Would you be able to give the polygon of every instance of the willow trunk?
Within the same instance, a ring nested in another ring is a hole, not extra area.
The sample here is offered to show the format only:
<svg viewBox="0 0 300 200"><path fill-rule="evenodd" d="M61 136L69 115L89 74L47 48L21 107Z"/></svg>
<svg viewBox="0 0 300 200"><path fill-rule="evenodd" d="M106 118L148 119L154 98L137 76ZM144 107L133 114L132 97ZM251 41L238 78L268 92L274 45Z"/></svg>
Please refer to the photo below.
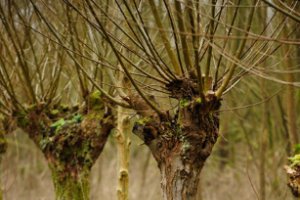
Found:
<svg viewBox="0 0 300 200"><path fill-rule="evenodd" d="M164 200L194 200L198 199L197 193L201 171L204 165L206 160L210 154L218 136L219 126L219 121L218 110L220 106L220 102L213 95L210 100L209 97L205 102L201 102L199 98L195 98L190 100L183 99L180 103L180 107L175 116L171 117L157 119L157 117L147 117L136 122L132 132L140 137L150 149L158 164L161 174L161 185Z"/></svg>
<svg viewBox="0 0 300 200"><path fill-rule="evenodd" d="M56 198L54 199L59 200L88 200L89 198L90 187L89 182L90 169L81 169L79 173L75 175L70 173L66 175L67 174L64 174L64 178L62 180L60 170L55 167L52 166L51 169L52 174L52 178L54 186Z"/></svg>

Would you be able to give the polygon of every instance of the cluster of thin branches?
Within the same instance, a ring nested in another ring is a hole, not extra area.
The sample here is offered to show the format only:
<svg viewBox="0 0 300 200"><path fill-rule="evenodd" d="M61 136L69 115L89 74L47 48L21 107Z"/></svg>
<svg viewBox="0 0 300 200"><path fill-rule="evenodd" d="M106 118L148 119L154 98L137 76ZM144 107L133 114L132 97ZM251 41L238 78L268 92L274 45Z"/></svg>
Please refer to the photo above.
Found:
<svg viewBox="0 0 300 200"><path fill-rule="evenodd" d="M80 1L62 0L64 1L27 0L25 1L2 1L0 9L1 13L1 26L0 85L1 89L0 112L7 116L12 109L23 109L26 104L44 103L48 105L58 102L76 102L84 99L93 90L99 90L114 103L128 108L132 106L125 100L128 95L137 94L154 110L159 114L163 112L151 98L154 94L168 110L177 105L169 99L170 93L166 85L174 80L183 79L195 80L199 89L199 95L204 97L207 92L212 92L219 98L238 85L241 78L252 75L267 79L278 83L299 86L300 82L288 82L280 75L288 73L299 73L298 67L282 68L279 63L295 53L300 41L296 38L299 31L299 1L272 1L265 0L245 1L237 0L233 1L221 0L204 1L194 0L175 1L163 0L159 1L151 0ZM120 74L124 74L132 86L125 88L119 85ZM278 50L286 45L289 49L284 56Z"/></svg>

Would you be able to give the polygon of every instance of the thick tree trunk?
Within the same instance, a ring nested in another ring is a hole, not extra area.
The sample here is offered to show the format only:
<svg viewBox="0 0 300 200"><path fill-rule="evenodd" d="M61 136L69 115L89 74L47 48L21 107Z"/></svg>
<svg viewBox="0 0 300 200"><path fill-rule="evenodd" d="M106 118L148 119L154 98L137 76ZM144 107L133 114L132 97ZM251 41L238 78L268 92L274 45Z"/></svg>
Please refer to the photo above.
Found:
<svg viewBox="0 0 300 200"><path fill-rule="evenodd" d="M90 190L89 181L90 169L81 169L79 173L75 175L76 174L67 173L69 174L63 174L60 170L53 166L50 166L51 169L53 182L55 190L56 200L88 200L89 198L89 194Z"/></svg>
<svg viewBox="0 0 300 200"><path fill-rule="evenodd" d="M160 165L161 177L161 185L163 193L163 199L166 200L183 200L187 199L188 200L195 200L197 197L197 192L199 181L199 176L202 168L204 164L202 161L202 165L193 166L193 164L185 164L179 156L172 159L168 160L169 163L165 163Z"/></svg>
<svg viewBox="0 0 300 200"><path fill-rule="evenodd" d="M134 127L133 132L141 138L150 149L157 162L161 172L161 185L165 200L197 200L197 189L199 181L199 176L202 169L207 158L210 154L218 136L219 120L217 111L220 106L220 102L213 95L207 97L204 103L198 98L188 99L181 100L177 114L173 117L161 118L158 120L154 117L147 117L137 121Z"/></svg>
<svg viewBox="0 0 300 200"><path fill-rule="evenodd" d="M112 113L110 109L104 109L103 104L90 110L79 112L79 109L69 108L65 108L55 111L55 112L35 107L25 113L17 113L16 117L19 127L23 128L28 135L35 143L43 153L52 172L56 195L57 200L89 200L89 177L90 171L97 158L99 157L107 140L108 136L114 125L115 121Z"/></svg>
<svg viewBox="0 0 300 200"><path fill-rule="evenodd" d="M161 186L163 191L164 199L167 200L197 200L197 191L199 183L200 174L206 160L206 159L210 154L213 146L216 141L217 137L216 132L205 132L201 131L197 132L190 130L186 133L181 133L185 136L178 140L176 139L172 139L167 141L163 141L163 143L158 143L159 148L154 152L156 158L159 163L159 167L161 172Z"/></svg>

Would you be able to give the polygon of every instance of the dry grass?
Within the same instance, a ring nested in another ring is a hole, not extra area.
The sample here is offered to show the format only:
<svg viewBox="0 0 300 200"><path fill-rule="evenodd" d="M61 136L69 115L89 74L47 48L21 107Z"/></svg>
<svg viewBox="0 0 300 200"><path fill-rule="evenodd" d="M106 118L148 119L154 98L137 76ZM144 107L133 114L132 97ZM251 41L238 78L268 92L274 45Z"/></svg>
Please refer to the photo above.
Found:
<svg viewBox="0 0 300 200"><path fill-rule="evenodd" d="M19 133L10 137L10 143L8 151L4 156L1 166L1 185L4 191L4 200L54 200L54 193L51 181L51 176L43 156L25 134ZM250 158L245 147L241 144L236 146L237 151L229 158L229 163L224 167L220 167L220 159L217 154L217 147L209 159L203 171L201 184L203 200L256 200L258 191L258 171L254 163L255 160ZM130 199L135 200L141 199L145 200L162 199L161 197L159 172L155 162L151 156L148 165L147 160L149 153L147 148L135 138L133 139L130 172ZM117 167L117 159L116 148L112 138L111 138L100 158L97 162L92 171L91 181L92 185L91 198L93 200L103 199L112 200L116 199ZM286 179L283 168L284 149L282 148L278 152L268 155L267 182L267 200L289 200L293 199L286 185Z"/></svg>

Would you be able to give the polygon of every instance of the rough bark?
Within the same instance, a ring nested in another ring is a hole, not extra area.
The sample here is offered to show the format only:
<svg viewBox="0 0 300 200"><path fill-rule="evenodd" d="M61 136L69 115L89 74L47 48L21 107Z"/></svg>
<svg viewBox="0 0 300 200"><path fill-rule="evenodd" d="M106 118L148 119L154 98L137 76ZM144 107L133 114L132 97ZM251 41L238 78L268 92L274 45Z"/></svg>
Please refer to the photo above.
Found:
<svg viewBox="0 0 300 200"><path fill-rule="evenodd" d="M93 102L93 105L86 106L81 110L77 107L70 108L63 106L57 108L49 109L42 106L33 106L25 112L14 114L17 119L18 126L24 130L35 143L43 153L52 172L56 195L56 200L68 200L72 199L77 200L85 200L89 199L89 181L88 179L91 168L101 153L111 130L114 126L114 121L111 109L107 107L105 108L103 104L99 104L98 100Z"/></svg>
<svg viewBox="0 0 300 200"><path fill-rule="evenodd" d="M207 94L204 100L197 96L190 95L188 96L178 96L180 105L175 116L165 115L167 116L156 116L148 112L148 116L141 119L136 122L132 132L141 138L150 149L158 164L161 174L161 185L165 200L192 200L197 199L197 189L200 173L208 156L209 156L217 139L219 126L218 110L220 106L220 101L212 94ZM172 87L176 95L193 93L192 90L181 89L176 83ZM190 83L186 82L184 84L190 86Z"/></svg>
<svg viewBox="0 0 300 200"><path fill-rule="evenodd" d="M300 197L300 167L298 166L290 167L292 166L285 166L285 169L289 179L287 184L291 190L292 194L296 197Z"/></svg>
<svg viewBox="0 0 300 200"><path fill-rule="evenodd" d="M55 167L54 166L50 166L50 167L52 174L52 178L54 186L56 196L56 200L85 200L89 199L89 195L90 189L89 181L90 169L81 169L79 174L74 175L69 173L64 175L62 179L61 171Z"/></svg>

